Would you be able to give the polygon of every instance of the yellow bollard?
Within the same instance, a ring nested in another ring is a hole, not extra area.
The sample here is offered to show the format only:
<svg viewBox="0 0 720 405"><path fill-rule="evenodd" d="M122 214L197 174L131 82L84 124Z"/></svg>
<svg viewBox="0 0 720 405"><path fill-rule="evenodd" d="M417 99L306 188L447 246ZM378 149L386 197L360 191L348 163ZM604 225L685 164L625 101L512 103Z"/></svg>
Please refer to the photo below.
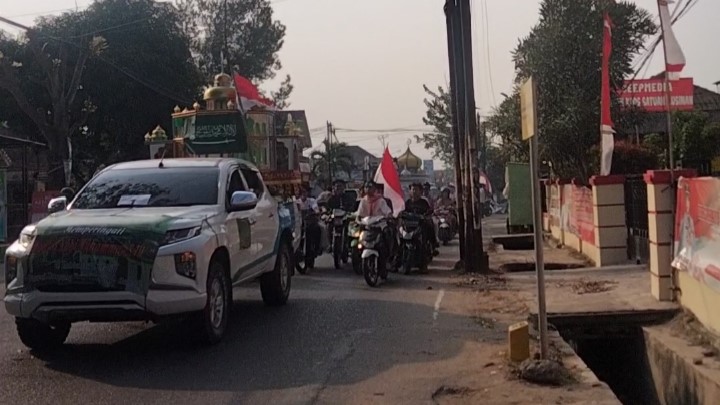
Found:
<svg viewBox="0 0 720 405"><path fill-rule="evenodd" d="M528 322L524 321L512 325L508 327L509 357L511 361L518 362L522 362L530 357L530 347L529 326Z"/></svg>

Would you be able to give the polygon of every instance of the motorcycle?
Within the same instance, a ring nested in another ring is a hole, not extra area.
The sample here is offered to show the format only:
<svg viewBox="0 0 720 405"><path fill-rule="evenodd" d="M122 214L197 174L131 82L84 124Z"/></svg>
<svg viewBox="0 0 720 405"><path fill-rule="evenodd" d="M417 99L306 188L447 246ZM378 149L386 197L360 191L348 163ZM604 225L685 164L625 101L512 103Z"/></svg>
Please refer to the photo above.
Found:
<svg viewBox="0 0 720 405"><path fill-rule="evenodd" d="M361 253L362 272L366 282L369 286L374 287L378 285L380 279L386 280L388 274L387 265L388 259L387 244L385 230L387 223L386 218L379 216L374 217L366 217L361 220L361 232L358 247Z"/></svg>
<svg viewBox="0 0 720 405"><path fill-rule="evenodd" d="M319 219L318 214L313 212L303 212L302 217L302 223L300 243L298 248L295 252L295 267L300 274L305 274L315 266L315 260L320 254L320 246L318 246L318 237L313 238L307 236L307 231L309 227L317 227Z"/></svg>
<svg viewBox="0 0 720 405"><path fill-rule="evenodd" d="M349 248L350 259L353 269L357 275L362 275L362 266L361 249L357 247L360 243L361 225L356 220L357 216L354 214L348 217L347 238L347 245Z"/></svg>
<svg viewBox="0 0 720 405"><path fill-rule="evenodd" d="M421 272L425 272L429 263L433 260L433 247L431 242L425 235L422 224L425 220L425 216L408 212L401 213L401 222L399 230L402 243L402 254L403 274L409 274L413 268L417 267Z"/></svg>
<svg viewBox="0 0 720 405"><path fill-rule="evenodd" d="M341 209L334 209L330 215L331 237L331 249L333 256L334 265L335 269L340 269L342 265L348 262L348 245L346 242L347 237L346 228L347 224L345 211Z"/></svg>
<svg viewBox="0 0 720 405"><path fill-rule="evenodd" d="M453 216L454 215L450 210L444 209L436 210L435 215L438 219L438 238L443 245L447 245L454 237L456 232L455 226L455 222Z"/></svg>

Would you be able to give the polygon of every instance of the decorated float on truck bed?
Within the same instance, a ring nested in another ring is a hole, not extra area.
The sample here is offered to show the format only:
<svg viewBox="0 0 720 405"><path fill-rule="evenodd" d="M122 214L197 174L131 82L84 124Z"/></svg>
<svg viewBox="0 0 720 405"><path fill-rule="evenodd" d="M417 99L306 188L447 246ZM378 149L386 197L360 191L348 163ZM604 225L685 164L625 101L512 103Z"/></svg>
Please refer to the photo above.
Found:
<svg viewBox="0 0 720 405"><path fill-rule="evenodd" d="M255 106L246 111L238 108L238 95L230 75L222 73L215 76L213 86L204 91L203 104L196 102L189 108L175 107L172 117L172 132L169 136L160 125L144 137L151 158L208 157L238 157L252 162L259 168L268 187L273 195L288 197L296 193L301 184L309 182L311 171L309 161L303 154L303 150L312 146L305 112L301 110L285 111L266 106Z"/></svg>

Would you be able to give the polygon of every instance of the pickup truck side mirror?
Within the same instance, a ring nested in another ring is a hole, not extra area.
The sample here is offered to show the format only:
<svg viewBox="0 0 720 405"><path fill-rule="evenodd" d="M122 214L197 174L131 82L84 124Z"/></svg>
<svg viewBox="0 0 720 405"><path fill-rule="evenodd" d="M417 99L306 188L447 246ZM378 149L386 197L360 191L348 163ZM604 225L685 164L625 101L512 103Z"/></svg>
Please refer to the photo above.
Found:
<svg viewBox="0 0 720 405"><path fill-rule="evenodd" d="M61 196L50 200L50 201L48 205L48 213L51 214L65 210L68 202L66 197L65 196Z"/></svg>
<svg viewBox="0 0 720 405"><path fill-rule="evenodd" d="M246 191L234 191L231 197L229 212L234 212L250 210L256 207L258 202L257 196L254 192Z"/></svg>

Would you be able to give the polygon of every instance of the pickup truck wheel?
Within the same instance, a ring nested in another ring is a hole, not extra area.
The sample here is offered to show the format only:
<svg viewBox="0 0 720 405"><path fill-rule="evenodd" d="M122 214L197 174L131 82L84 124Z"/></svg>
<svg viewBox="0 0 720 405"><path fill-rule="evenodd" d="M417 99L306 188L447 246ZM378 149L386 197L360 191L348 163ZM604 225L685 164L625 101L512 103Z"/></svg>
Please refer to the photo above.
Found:
<svg viewBox="0 0 720 405"><path fill-rule="evenodd" d="M66 322L49 325L33 319L16 318L16 324L17 332L24 345L39 352L47 352L55 350L62 346L70 331L71 327L70 323Z"/></svg>
<svg viewBox="0 0 720 405"><path fill-rule="evenodd" d="M280 306L286 304L288 300L291 287L291 277L292 265L290 248L288 244L282 243L277 256L274 270L261 276L261 292L262 298L265 304L271 306Z"/></svg>
<svg viewBox="0 0 720 405"><path fill-rule="evenodd" d="M203 311L203 331L202 340L208 344L214 344L219 342L222 338L227 328L229 312L231 304L230 285L227 273L222 263L217 260L213 260L210 264L207 281L207 301L205 309Z"/></svg>

